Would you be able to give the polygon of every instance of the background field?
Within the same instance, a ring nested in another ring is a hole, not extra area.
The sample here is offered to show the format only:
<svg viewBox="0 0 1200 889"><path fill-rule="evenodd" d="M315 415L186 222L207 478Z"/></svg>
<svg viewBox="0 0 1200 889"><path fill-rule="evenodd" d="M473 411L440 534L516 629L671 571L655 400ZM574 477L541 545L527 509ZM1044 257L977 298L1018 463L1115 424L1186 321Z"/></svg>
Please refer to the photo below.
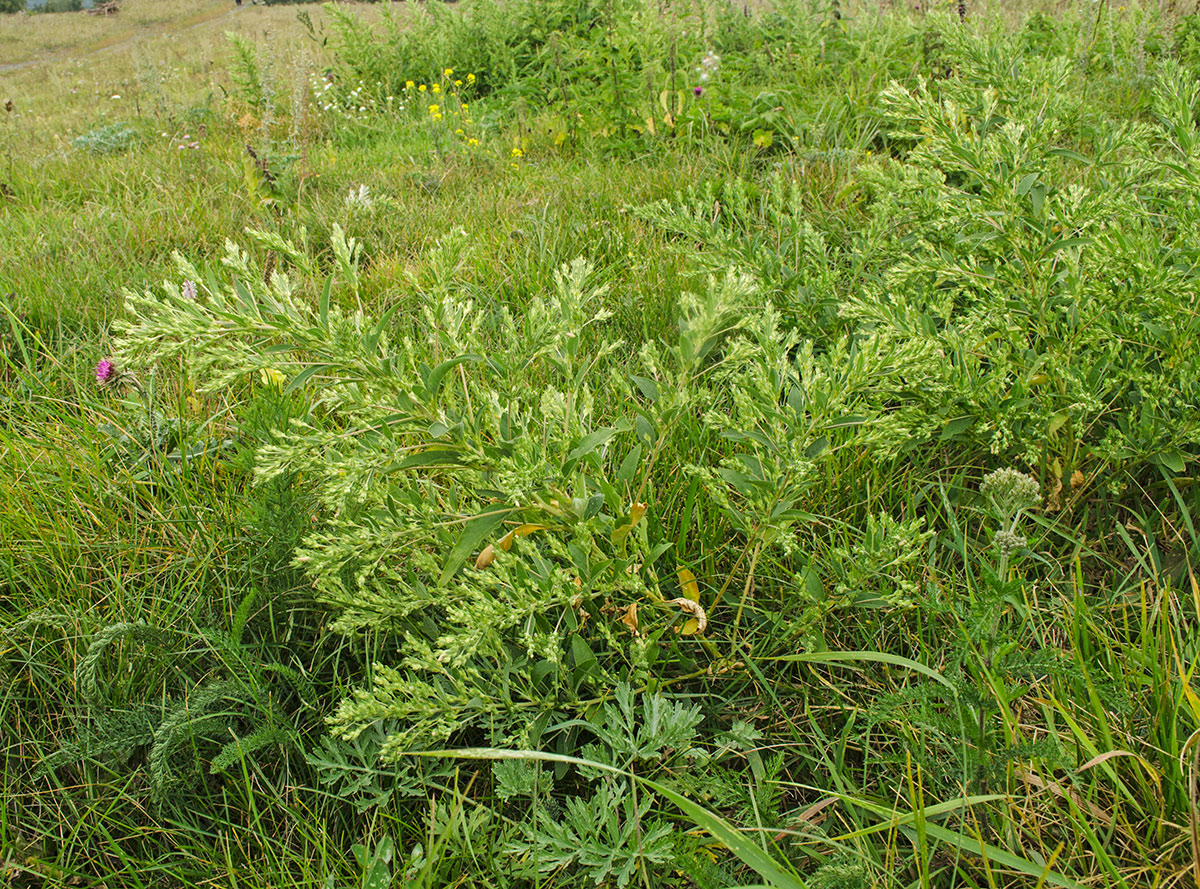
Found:
<svg viewBox="0 0 1200 889"><path fill-rule="evenodd" d="M1102 3L1010 6L522 0L333 7L127 0L118 16L0 15L0 196L0 878L10 886L438 886L1183 887L1200 884L1200 658L1196 461L1200 440L1200 20L1188 9Z"/></svg>

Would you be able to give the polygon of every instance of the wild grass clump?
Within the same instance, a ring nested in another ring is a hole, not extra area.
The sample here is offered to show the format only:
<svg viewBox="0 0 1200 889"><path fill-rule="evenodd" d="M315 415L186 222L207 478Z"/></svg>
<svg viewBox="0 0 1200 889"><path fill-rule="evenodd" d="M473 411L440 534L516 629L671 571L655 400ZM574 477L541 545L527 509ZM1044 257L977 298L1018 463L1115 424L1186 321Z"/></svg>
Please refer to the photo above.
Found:
<svg viewBox="0 0 1200 889"><path fill-rule="evenodd" d="M1200 711L1193 672L1200 619L1195 469L1200 447L1194 231L1199 99L1188 53L1190 21L1132 7L996 16L975 7L922 13L808 5L475 2L383 10L376 25L340 6L300 12L294 52L237 34L224 40L228 70L212 94L171 93L166 76L102 92L122 101L122 123L101 123L94 164L8 139L0 241L34 256L0 305L0 670L4 671L0 845L18 881L136 887L218 881L250 886L1183 886L1196 877ZM103 275L121 287L57 293L51 280L90 281L98 255L69 214L143 232ZM97 148L124 126L137 136L107 159ZM124 182L155 183L130 201Z"/></svg>

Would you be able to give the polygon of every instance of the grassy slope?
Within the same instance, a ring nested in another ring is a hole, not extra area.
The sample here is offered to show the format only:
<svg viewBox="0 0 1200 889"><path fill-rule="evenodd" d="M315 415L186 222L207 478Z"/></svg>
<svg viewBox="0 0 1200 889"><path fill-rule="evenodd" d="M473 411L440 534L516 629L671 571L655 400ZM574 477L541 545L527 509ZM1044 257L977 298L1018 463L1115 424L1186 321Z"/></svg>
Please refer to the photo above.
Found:
<svg viewBox="0 0 1200 889"><path fill-rule="evenodd" d="M255 657L265 663L302 644L323 694L307 725L312 735L374 652L344 645L322 628L327 617L305 599L306 584L288 565L291 546L303 530L312 505L289 489L250 489L245 474L205 463L175 482L168 497L138 469L114 470L99 430L114 411L89 383L123 287L146 287L172 274L171 251L209 258L246 227L269 227L276 219L244 185L245 145L261 145L264 130L299 154L291 232L304 224L316 244L346 215L345 194L362 183L388 201L386 211L358 215L354 232L367 243L364 297L370 310L413 298L404 273L423 276L429 245L448 229L461 224L480 250L468 284L517 306L542 287L557 264L584 253L596 259L612 288L616 333L634 343L665 336L674 322L677 294L702 278L658 231L624 211L691 182L754 175L755 162L742 151L718 146L692 155L650 150L639 156L553 152L530 119L499 128L478 154L441 153L403 128L291 118L267 123L231 102L224 31L234 29L259 43L279 95L303 97L324 61L289 9L130 0L119 17L66 16L0 19L0 58L37 63L2 74L17 111L0 117L0 178L13 193L0 201L0 293L49 348L37 360L36 383L17 381L0 414L0 545L10 582L3 592L4 653L13 688L0 702L6 799L0 814L0 847L18 880L64 882L73 874L133 887L210 880L217 885L350 885L360 877L347 838L370 842L386 831L421 837L424 817L399 807L359 818L309 790L303 766L256 767L208 789L209 810L150 817L144 774L111 769L101 758L67 778L28 778L28 767L72 741L83 708L74 682L86 644L107 623L144 620L178 636L145 642L182 651L164 675L141 675L131 657L109 691L115 698L179 694L177 680L219 675L235 656L206 650L205 631L238 625L238 608L252 589ZM1065 577L1050 607L1034 608L1025 631L1085 669L1120 678L1124 660L1136 657L1140 672L1128 690L1135 698L1154 688L1156 711L1118 719L1096 693L1077 701L1034 696L1011 719L1039 726L1032 734L1096 752L1160 747L1165 761L1176 760L1196 721L1183 696L1199 601L1135 583L1095 612ZM1164 791L1181 813L1180 782L1161 790L1132 756L1094 765L1070 788L1034 771L1005 776L1023 792L979 830L1079 878L1115 885L1105 854L1117 860L1128 885L1187 884L1187 825L1153 815ZM726 690L728 710L758 716L775 744L790 750L785 776L853 795L867 790L907 805L921 782L894 740L857 735L854 719L867 690L891 690L897 679L886 671L843 674L788 670L760 682L739 676ZM954 844L909 831L839 841L880 875L893 869L937 885L959 853ZM937 665L942 655L918 621L868 619L838 630L838 647L895 652ZM804 172L813 216L848 231L860 220L843 187L855 176L852 165L786 160ZM899 468L859 478L852 466L836 481L844 503L904 504L917 495ZM194 400L169 381L162 396L185 416L209 419L218 433L245 406L241 393ZM131 151L99 156L71 148L72 138L112 123L129 123L139 140ZM1102 549L1114 571L1137 568L1111 530L1088 542L1085 522L1079 550ZM830 836L849 832L870 820L851 807L811 815ZM456 809L438 830L458 849L471 829ZM513 171L508 148L529 140L545 149ZM484 866L461 851L445 881ZM663 485L671 521L679 522L681 490ZM800 786L789 801L800 809L823 796ZM951 488L975 468L955 467ZM782 567L763 565L760 586ZM998 885L1032 885L1007 874Z"/></svg>

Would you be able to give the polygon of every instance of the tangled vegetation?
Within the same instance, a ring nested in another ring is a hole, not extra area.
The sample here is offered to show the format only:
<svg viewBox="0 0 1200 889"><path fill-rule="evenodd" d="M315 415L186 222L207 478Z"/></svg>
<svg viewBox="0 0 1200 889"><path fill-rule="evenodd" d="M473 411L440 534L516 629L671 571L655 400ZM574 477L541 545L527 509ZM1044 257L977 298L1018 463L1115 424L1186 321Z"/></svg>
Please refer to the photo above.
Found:
<svg viewBox="0 0 1200 889"><path fill-rule="evenodd" d="M18 147L10 111L0 246L16 257L0 326L0 633L3 869L10 885L812 887L1184 887L1200 881L1200 609L1197 460L1200 455L1200 27L1195 16L1090 3L1061 13L865 8L786 0L764 4L467 0L449 7L299 10L291 52L231 33L218 90L197 97L184 78L140 76L111 97L141 97L48 150ZM93 245L73 242L78 215L131 240L131 255L98 270ZM165 184L142 200L116 185L129 177Z"/></svg>

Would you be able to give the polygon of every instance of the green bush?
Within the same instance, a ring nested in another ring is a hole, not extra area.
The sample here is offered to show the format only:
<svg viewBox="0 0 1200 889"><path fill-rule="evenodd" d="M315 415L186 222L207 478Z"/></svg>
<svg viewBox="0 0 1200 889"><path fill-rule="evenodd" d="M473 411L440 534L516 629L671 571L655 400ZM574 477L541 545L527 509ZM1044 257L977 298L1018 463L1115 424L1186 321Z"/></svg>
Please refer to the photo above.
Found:
<svg viewBox="0 0 1200 889"><path fill-rule="evenodd" d="M1192 695L1200 451L1197 90L1180 25L1168 58L1154 48L1155 14L1106 6L1013 22L930 10L918 16L786 0L771 5L485 1L384 10L377 29L334 7L327 69L282 78L249 41L233 39L226 109L205 115L201 151L179 153L130 144L120 163L172 197L152 217L184 252L167 272L139 253L119 267L130 283L98 389L85 367L98 348L0 307L0 448L13 469L0 489L0 661L7 764L0 839L52 879L140 886L149 861L167 882L239 878L248 885L702 886L899 886L1168 885L1190 872L1197 699ZM31 257L63 255L44 220L60 209L25 186L50 158L16 168L9 209ZM172 188L202 175L205 187L176 202Z"/></svg>

